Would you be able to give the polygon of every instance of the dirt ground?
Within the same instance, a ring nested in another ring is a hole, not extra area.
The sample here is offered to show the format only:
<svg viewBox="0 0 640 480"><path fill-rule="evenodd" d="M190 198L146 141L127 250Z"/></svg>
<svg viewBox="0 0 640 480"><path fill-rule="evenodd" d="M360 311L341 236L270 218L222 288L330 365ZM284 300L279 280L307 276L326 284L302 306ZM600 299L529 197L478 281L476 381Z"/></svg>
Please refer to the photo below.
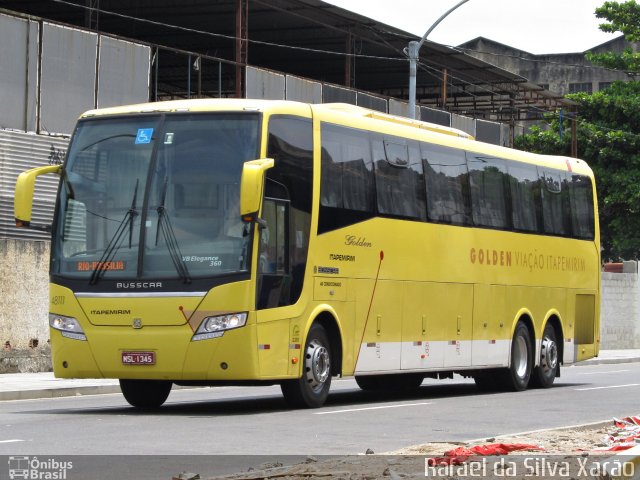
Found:
<svg viewBox="0 0 640 480"><path fill-rule="evenodd" d="M254 469L217 478L229 480L288 479L360 480L426 478L462 479L469 478L569 478L577 480L610 478L629 473L640 475L640 472L629 472L635 466L624 463L625 459L614 452L604 450L621 443L629 434L630 430L616 426L613 420L595 424L549 430L543 430L458 443L430 443L408 447L398 451L332 458L322 458L308 457L305 462L294 465L284 465L277 462L262 465ZM527 449L500 456L481 456L461 457L459 464L446 459L445 452L462 447L471 448L477 445L524 444L541 447L540 451ZM199 475L183 473L172 480L199 480ZM631 426L634 436L640 433L639 427ZM429 465L429 458L436 458L438 463Z"/></svg>

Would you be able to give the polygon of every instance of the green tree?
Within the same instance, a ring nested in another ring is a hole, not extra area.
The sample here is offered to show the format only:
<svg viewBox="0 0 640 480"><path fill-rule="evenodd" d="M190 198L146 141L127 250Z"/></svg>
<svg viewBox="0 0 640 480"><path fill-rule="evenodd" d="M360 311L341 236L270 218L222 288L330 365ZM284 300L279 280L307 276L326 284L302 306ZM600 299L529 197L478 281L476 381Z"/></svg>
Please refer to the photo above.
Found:
<svg viewBox="0 0 640 480"><path fill-rule="evenodd" d="M582 93L567 96L578 103L580 115L578 126L578 156L588 162L594 171L598 196L602 245L604 258L619 259L640 258L640 82L616 82L610 88L590 94ZM548 130L533 126L529 134L516 138L516 148L545 154L570 155L570 146L569 121L565 119L561 130L559 117L555 116Z"/></svg>
<svg viewBox="0 0 640 480"><path fill-rule="evenodd" d="M624 34L626 40L633 42L640 41L640 5L634 0L629 0L622 3L607 1L595 11L596 17L605 19L608 21L599 25L599 27L602 31L611 33L620 32ZM634 52L629 47L622 53L608 52L596 54L592 53L587 53L587 57L592 63L605 67L624 71L632 74L640 72L640 54Z"/></svg>
<svg viewBox="0 0 640 480"><path fill-rule="evenodd" d="M582 93L567 95L568 98L578 103L578 156L588 162L594 171L598 195L603 258L618 259L640 258L640 82L615 82L610 88L590 94ZM559 116L555 115L548 130L533 126L530 133L516 138L516 148L548 154L570 155L569 121L565 119L561 123ZM596 10L597 17L609 20L599 26L603 31L624 33L626 40L637 42L640 38L640 6L634 0L622 3L606 2ZM609 53L587 56L590 60L601 65L636 73L640 72L640 56L629 50L623 54Z"/></svg>

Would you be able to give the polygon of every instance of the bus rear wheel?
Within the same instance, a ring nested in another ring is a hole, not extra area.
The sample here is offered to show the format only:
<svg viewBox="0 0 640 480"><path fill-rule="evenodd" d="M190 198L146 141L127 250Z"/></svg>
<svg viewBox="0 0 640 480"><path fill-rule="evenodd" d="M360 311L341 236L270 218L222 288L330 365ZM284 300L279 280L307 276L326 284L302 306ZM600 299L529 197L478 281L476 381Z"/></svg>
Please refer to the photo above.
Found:
<svg viewBox="0 0 640 480"><path fill-rule="evenodd" d="M331 352L330 343L325 329L320 324L314 324L309 331L305 345L302 366L303 370L301 378L294 380L288 380L281 383L281 389L286 401L290 406L298 408L317 408L322 406L325 402L329 392L332 375Z"/></svg>
<svg viewBox="0 0 640 480"><path fill-rule="evenodd" d="M119 379L120 387L125 398L129 404L135 407L145 409L152 409L159 408L165 402L168 397L172 387L172 382L159 380L141 380Z"/></svg>
<svg viewBox="0 0 640 480"><path fill-rule="evenodd" d="M517 391L522 391L527 389L533 369L534 351L529 330L523 321L517 323L511 346L511 356L510 367L501 372L500 385L504 390Z"/></svg>
<svg viewBox="0 0 640 480"><path fill-rule="evenodd" d="M547 323L544 330L541 345L541 353L539 366L535 368L531 380L533 386L543 388L550 388L554 382L557 375L559 358L558 348L555 330L551 324Z"/></svg>

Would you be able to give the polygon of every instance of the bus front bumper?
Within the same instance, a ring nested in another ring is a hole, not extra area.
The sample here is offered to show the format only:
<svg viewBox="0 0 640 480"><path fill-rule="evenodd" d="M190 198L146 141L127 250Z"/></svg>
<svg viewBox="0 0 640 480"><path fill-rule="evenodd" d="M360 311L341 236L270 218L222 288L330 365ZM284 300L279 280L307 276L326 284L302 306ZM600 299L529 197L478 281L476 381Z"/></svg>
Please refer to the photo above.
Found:
<svg viewBox="0 0 640 480"><path fill-rule="evenodd" d="M148 379L181 381L239 381L259 378L256 325L250 324L243 327L227 331L219 338L192 341L193 333L188 325L149 327L136 330L127 327L111 326L93 326L86 331L87 341L64 337L59 330L50 329L54 375L60 378L97 378ZM129 364L132 358L144 358L145 364Z"/></svg>

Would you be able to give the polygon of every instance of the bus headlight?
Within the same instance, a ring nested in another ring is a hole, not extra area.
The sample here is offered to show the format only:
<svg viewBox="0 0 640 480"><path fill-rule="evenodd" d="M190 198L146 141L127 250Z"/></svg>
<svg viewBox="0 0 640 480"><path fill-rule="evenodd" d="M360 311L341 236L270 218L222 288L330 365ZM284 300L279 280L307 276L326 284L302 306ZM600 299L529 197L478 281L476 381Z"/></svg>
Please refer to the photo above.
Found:
<svg viewBox="0 0 640 480"><path fill-rule="evenodd" d="M62 336L72 339L86 341L87 339L82 328L77 320L75 318L49 313L49 321L50 327L61 332Z"/></svg>
<svg viewBox="0 0 640 480"><path fill-rule="evenodd" d="M247 315L247 312L237 313L210 317L207 317L203 320L191 340L194 341L221 337L227 329L228 330L238 328L244 326L247 320Z"/></svg>

